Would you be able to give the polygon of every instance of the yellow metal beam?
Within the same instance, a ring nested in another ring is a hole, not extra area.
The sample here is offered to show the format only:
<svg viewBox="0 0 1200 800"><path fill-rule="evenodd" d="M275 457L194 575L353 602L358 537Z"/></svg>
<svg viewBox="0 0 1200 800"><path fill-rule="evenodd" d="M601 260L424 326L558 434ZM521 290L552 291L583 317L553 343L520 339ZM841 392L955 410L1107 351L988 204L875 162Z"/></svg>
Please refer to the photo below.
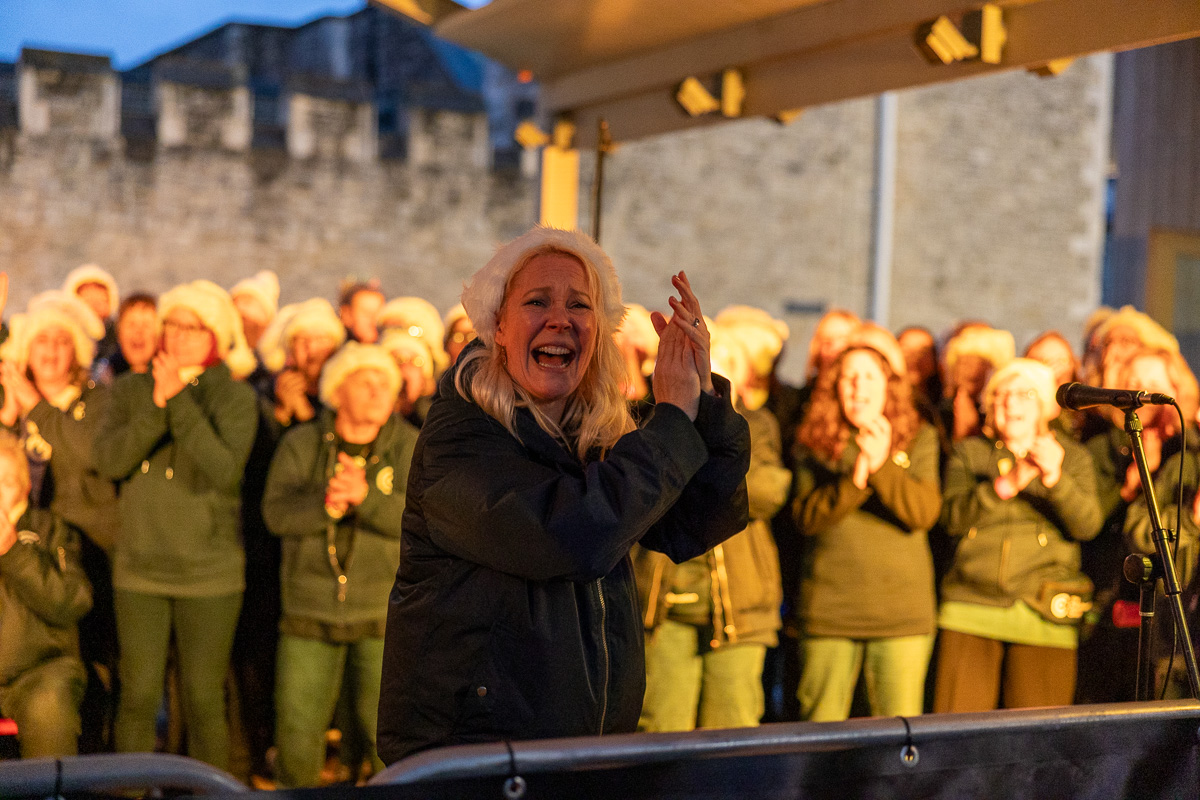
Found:
<svg viewBox="0 0 1200 800"><path fill-rule="evenodd" d="M1132 3L1127 0L1035 0L1021 4L1003 6L1003 20L1007 35L1000 64L989 64L977 59L949 64L930 64L914 45L918 24L815 45L787 56L746 62L746 51L715 43L688 63L720 59L710 72L692 71L680 75L667 68L684 62L659 53L592 70L545 85L543 97L552 113L571 113L579 128L578 147L591 148L598 119L608 120L614 140L627 140L714 123L724 118L718 115L690 117L680 111L672 89L683 76L694 75L703 80L720 75L728 64L740 63L746 93L742 115L774 117L782 111L1017 68L1035 67L1100 51L1121 50L1200 36L1200 3L1195 0L1156 0L1152 3ZM814 15L835 5L844 9L858 0L835 0L794 13Z"/></svg>
<svg viewBox="0 0 1200 800"><path fill-rule="evenodd" d="M556 123L552 138L552 143L544 148L542 154L542 174L541 178L540 219L542 224L564 229L575 229L578 225L579 153L573 146L575 127L570 121L561 120Z"/></svg>

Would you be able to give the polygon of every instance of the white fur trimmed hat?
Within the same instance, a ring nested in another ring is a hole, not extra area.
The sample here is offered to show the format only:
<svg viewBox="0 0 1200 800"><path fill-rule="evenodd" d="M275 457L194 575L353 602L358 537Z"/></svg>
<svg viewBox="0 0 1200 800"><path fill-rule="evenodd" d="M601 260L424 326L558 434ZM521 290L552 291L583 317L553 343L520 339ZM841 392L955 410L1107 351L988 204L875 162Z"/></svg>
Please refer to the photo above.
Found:
<svg viewBox="0 0 1200 800"><path fill-rule="evenodd" d="M345 342L346 331L331 303L323 298L313 298L301 303L284 306L264 332L258 344L258 351L265 367L272 372L278 372L285 368L292 340L299 332L330 335L338 348Z"/></svg>
<svg viewBox="0 0 1200 800"><path fill-rule="evenodd" d="M788 326L784 321L776 319L763 309L746 305L730 305L717 314L716 320L719 325L730 326L742 324L762 326L771 329L784 344L789 339L790 331Z"/></svg>
<svg viewBox="0 0 1200 800"><path fill-rule="evenodd" d="M321 373L319 388L319 399L329 408L337 409L337 392L346 379L355 372L364 369L379 369L389 380L389 390L394 401L398 395L402 380L399 368L389 352L381 346L350 341L340 348L325 364Z"/></svg>
<svg viewBox="0 0 1200 800"><path fill-rule="evenodd" d="M202 279L174 287L159 298L157 312L161 323L175 308L185 308L195 313L216 338L217 350L235 378L244 378L255 369L257 362L245 339L241 318L227 292L215 283Z"/></svg>
<svg viewBox="0 0 1200 800"><path fill-rule="evenodd" d="M953 370L959 358L968 355L975 355L989 362L994 369L1002 368L1015 357L1015 340L1009 331L978 325L966 328L948 342L944 356L948 372Z"/></svg>
<svg viewBox="0 0 1200 800"><path fill-rule="evenodd" d="M401 328L392 328L385 331L380 341L380 345L392 355L397 358L404 357L411 359L420 367L427 378L432 378L436 367L434 355L426 338L412 335L408 330Z"/></svg>
<svg viewBox="0 0 1200 800"><path fill-rule="evenodd" d="M1100 341L1105 343L1113 331L1121 327L1127 327L1133 331L1144 347L1179 352L1178 340L1153 318L1129 305L1125 305L1110 315L1099 326L1095 333Z"/></svg>
<svg viewBox="0 0 1200 800"><path fill-rule="evenodd" d="M261 270L251 277L242 280L235 284L228 292L232 300L241 295L248 295L260 303L265 313L265 319L268 323L277 315L280 286L276 273L270 270Z"/></svg>
<svg viewBox="0 0 1200 800"><path fill-rule="evenodd" d="M446 327L437 308L423 298L412 296L396 298L386 303L377 315L376 322L381 331L391 329L403 329L411 335L425 340L434 359L437 370L443 370L449 363L449 358L444 349L444 340Z"/></svg>
<svg viewBox="0 0 1200 800"><path fill-rule="evenodd" d="M22 372L27 368L29 348L34 338L45 329L56 326L63 328L71 335L74 345L76 362L85 369L90 367L94 358L96 342L104 336L104 325L91 308L76 295L65 291L51 290L39 294L32 298L25 313L15 315L10 321L10 335L0 350L0 359L14 361Z"/></svg>
<svg viewBox="0 0 1200 800"><path fill-rule="evenodd" d="M113 276L108 272L96 264L89 263L80 266L68 273L62 287L62 291L71 295L76 295L79 288L84 285L92 283L99 284L105 287L109 294L110 308L110 313L114 313L118 309L120 301L118 286Z"/></svg>
<svg viewBox="0 0 1200 800"><path fill-rule="evenodd" d="M459 302L446 312L443 318L444 327L448 330L451 328L460 320L465 318L469 319L467 315L466 311L461 302Z"/></svg>
<svg viewBox="0 0 1200 800"><path fill-rule="evenodd" d="M651 374L655 365L660 339L654 327L650 312L641 304L631 303L626 306L626 314L616 335L619 342L623 340L646 354L640 366L643 376Z"/></svg>
<svg viewBox="0 0 1200 800"><path fill-rule="evenodd" d="M1015 358L993 372L986 385L983 394L985 413L990 419L994 403L994 396L1001 385L1016 377L1024 377L1031 383L1039 401L1043 421L1048 421L1058 415L1060 410L1055 398L1055 394L1057 387L1053 372L1050 368L1040 362L1027 358Z"/></svg>
<svg viewBox="0 0 1200 800"><path fill-rule="evenodd" d="M625 313L618 276L611 260L595 241L579 230L567 230L539 225L499 248L495 255L474 275L462 294L462 302L479 338L489 349L494 346L498 314L503 303L508 284L515 273L534 253L560 251L569 253L580 260L594 278L600 294L597 300L597 318L603 320L601 335L610 335L619 329Z"/></svg>

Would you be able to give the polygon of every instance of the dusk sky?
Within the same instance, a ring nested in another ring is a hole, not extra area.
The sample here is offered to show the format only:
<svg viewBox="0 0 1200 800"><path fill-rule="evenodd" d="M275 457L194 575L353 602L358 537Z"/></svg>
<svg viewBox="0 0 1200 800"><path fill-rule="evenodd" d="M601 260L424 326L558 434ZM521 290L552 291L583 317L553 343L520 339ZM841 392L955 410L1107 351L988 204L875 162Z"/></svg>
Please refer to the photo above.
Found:
<svg viewBox="0 0 1200 800"><path fill-rule="evenodd" d="M0 61L16 61L23 46L111 55L116 69L126 69L226 22L236 21L285 25L296 25L320 16L350 13L365 7L365 0L0 0ZM458 0L461 4L474 7L486 4L487 0Z"/></svg>

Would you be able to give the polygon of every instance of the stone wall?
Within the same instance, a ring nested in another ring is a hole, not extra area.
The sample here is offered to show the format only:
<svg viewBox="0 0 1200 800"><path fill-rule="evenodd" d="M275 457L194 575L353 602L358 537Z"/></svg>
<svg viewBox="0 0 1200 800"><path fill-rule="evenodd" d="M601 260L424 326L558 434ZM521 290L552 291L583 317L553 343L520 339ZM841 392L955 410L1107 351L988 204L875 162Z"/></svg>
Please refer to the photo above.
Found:
<svg viewBox="0 0 1200 800"><path fill-rule="evenodd" d="M11 157L0 159L0 267L11 274L10 306L20 308L37 291L55 287L72 267L89 260L112 270L123 290L160 292L179 282L205 276L227 286L259 269L274 269L281 277L284 303L318 295L334 298L338 282L345 277L380 277L388 294L420 294L444 308L455 303L463 281L490 256L497 244L522 232L536 220L536 181L513 170L492 171L486 114L412 109L407 159L379 158L372 104L294 93L288 95L288 125L281 148L252 146L253 94L214 72L189 64L184 74L212 77L201 85L159 79L154 85L156 119L151 154L129 157L116 125L119 85L110 71L66 76L47 88L49 69L22 63L17 72L37 93L22 92L22 102L48 108L52 125L37 115L21 114L21 131L11 132ZM105 136L98 132L98 119L110 125Z"/></svg>
<svg viewBox="0 0 1200 800"><path fill-rule="evenodd" d="M1021 347L1044 329L1057 328L1077 340L1085 317L1099 302L1111 97L1111 56L1082 59L1053 80L1017 72L903 92L899 94L894 252L889 325L894 329L918 323L940 333L958 319L980 318L1013 331ZM756 119L625 145L606 161L602 242L615 258L630 300L662 307L673 270L687 269L707 309L715 312L729 303L757 304L790 323L794 342L784 362L784 375L799 381L812 329L823 308L841 307L868 313L877 104L864 98L811 109L788 127ZM580 224L590 227L592 157L585 155Z"/></svg>
<svg viewBox="0 0 1200 800"><path fill-rule="evenodd" d="M9 155L0 159L0 265L13 276L12 305L21 306L33 292L57 285L68 270L87 260L112 269L125 290L161 291L177 282L203 276L227 285L264 267L280 273L285 302L334 293L337 282L348 275L381 277L388 294L422 294L443 309L455 301L463 280L485 261L497 243L524 231L536 218L536 180L526 172L494 165L485 114L411 108L405 159L380 158L373 150L369 104L292 95L286 146L270 148L247 143L247 98L235 88L189 86L172 100L158 93L160 136L149 156L128 157L124 139L90 135L107 106L96 101L101 76L78 83L79 103L56 95L57 125L9 137ZM1075 338L1098 299L1111 92L1111 57L1084 58L1054 80L1015 72L899 94L895 247L889 324L922 324L939 332L961 318L981 318L1014 331L1020 345L1051 326ZM870 97L811 109L789 126L752 119L623 145L607 161L602 243L614 256L629 300L664 308L672 271L687 269L710 313L730 303L758 304L789 322L794 336L783 374L798 381L812 328L823 309L837 306L865 314L869 303L872 202L875 173L876 102ZM580 227L589 227L592 155L583 153ZM182 140L162 134L163 109L182 120ZM202 106L219 110L202 120L186 110Z"/></svg>

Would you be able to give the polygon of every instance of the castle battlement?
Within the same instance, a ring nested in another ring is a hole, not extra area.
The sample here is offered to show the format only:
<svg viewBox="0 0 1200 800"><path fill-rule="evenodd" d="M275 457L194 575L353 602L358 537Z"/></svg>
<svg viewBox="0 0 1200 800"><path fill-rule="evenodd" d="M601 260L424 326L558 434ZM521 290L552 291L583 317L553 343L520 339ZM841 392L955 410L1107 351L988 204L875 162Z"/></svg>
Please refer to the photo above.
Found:
<svg viewBox="0 0 1200 800"><path fill-rule="evenodd" d="M348 167L366 167L381 160L401 160L412 166L480 170L519 163L526 178L534 175L537 163L520 159L511 135L519 116L529 116L536 103L536 87L520 85L512 74L478 55L436 40L427 28L373 7L345 17L326 17L296 28L230 23L122 73L114 70L109 57L26 48L15 65L0 64L0 129L15 127L26 146L46 142L59 147L75 142L147 162L173 153L209 151L228 155L270 151L294 161L339 163Z"/></svg>

